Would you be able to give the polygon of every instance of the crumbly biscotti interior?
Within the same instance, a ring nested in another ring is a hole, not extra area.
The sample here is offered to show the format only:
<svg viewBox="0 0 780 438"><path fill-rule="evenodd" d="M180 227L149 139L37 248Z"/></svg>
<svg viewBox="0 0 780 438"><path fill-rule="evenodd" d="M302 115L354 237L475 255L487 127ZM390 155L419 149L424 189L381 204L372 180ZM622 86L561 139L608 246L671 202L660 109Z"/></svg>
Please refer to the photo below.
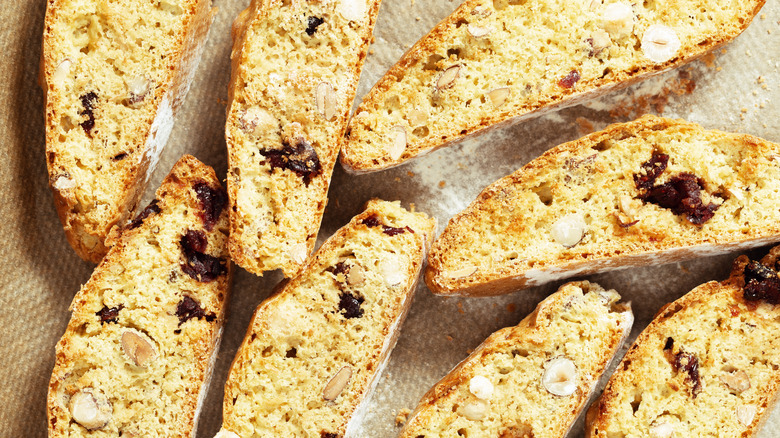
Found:
<svg viewBox="0 0 780 438"><path fill-rule="evenodd" d="M587 261L638 255L704 244L725 244L761 238L780 238L780 146L751 136L704 130L697 125L650 116L637 121L609 127L605 130L554 148L517 171L486 188L468 208L452 219L432 249L426 281L437 291L449 291L532 272L538 272L538 278L527 278L527 286L545 278L543 270Z"/></svg>
<svg viewBox="0 0 780 438"><path fill-rule="evenodd" d="M187 33L209 2L205 0L115 1L53 0L48 3L44 44L43 74L47 100L46 119L47 159L51 187L65 204L61 217L66 229L73 233L71 244L83 258L98 262L107 250L104 241L111 228L131 214L167 139L154 139L158 132L162 138L165 125L172 124L171 102L165 98L180 63ZM159 111L161 125L152 133L152 123Z"/></svg>
<svg viewBox="0 0 780 438"><path fill-rule="evenodd" d="M278 436L343 438L349 421L375 382L395 342L395 337L411 300L416 282L434 226L433 220L422 214L406 212L396 203L376 201L323 244L305 270L259 307L242 346L232 366L225 388L223 431L235 434L242 438Z"/></svg>
<svg viewBox="0 0 780 438"><path fill-rule="evenodd" d="M465 2L450 16L414 45L395 66L380 80L363 100L350 124L342 152L342 162L349 171L364 172L389 167L502 121L524 115L547 106L563 103L584 93L613 85L690 60L733 38L745 29L764 0L651 0L636 2L608 0L471 0Z"/></svg>
<svg viewBox="0 0 780 438"><path fill-rule="evenodd" d="M535 312L517 326L500 330L489 337L477 350L431 390L423 399L400 436L407 438L514 437L552 438L565 436L610 361L630 330L633 320L630 308L617 302L621 298L614 290L606 291L595 283L579 282L566 284L556 293L541 303Z"/></svg>
<svg viewBox="0 0 780 438"><path fill-rule="evenodd" d="M762 260L761 267L744 256L738 259L730 282L704 284L664 309L638 338L609 382L601 399L589 411L588 437L625 438L639 436L655 438L679 436L707 436L752 437L762 423L762 415L770 413L780 385L780 304L780 280L778 276L780 250L776 248L770 256Z"/></svg>
<svg viewBox="0 0 780 438"><path fill-rule="evenodd" d="M287 2L267 0L261 2L249 13L237 39L233 58L234 68L226 132L229 154L228 188L231 195L231 256L240 266L256 274L280 268L289 277L299 272L314 246L325 206L331 176L369 42L379 0L343 0L331 2Z"/></svg>
<svg viewBox="0 0 780 438"><path fill-rule="evenodd" d="M208 383L224 320L224 310L228 297L230 264L227 258L227 239L228 221L226 196L213 171L192 157L186 156L175 166L158 191L156 199L134 220L76 296L71 306L73 314L66 331L56 348L56 362L50 384L48 400L49 437L134 437L193 436L197 410Z"/></svg>

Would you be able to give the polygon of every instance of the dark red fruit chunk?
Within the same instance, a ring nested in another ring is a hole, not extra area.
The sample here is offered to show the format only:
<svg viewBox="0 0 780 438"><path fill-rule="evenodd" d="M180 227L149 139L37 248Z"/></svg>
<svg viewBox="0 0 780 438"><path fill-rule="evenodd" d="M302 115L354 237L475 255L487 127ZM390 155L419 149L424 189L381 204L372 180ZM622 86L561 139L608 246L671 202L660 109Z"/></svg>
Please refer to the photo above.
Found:
<svg viewBox="0 0 780 438"><path fill-rule="evenodd" d="M672 365L677 372L684 371L689 375L685 379L692 384L692 395L694 399L701 390L701 383L699 371L699 362L697 357L695 354L687 353L681 350L675 354L672 363Z"/></svg>
<svg viewBox="0 0 780 438"><path fill-rule="evenodd" d="M640 190L648 190L652 188L657 178L663 173L667 166L669 158L669 155L654 151L650 160L642 164L642 173L634 175L635 187Z"/></svg>
<svg viewBox="0 0 780 438"><path fill-rule="evenodd" d="M145 219L149 216L154 213L160 213L161 209L159 206L159 200L153 199L149 204L143 211L139 213L136 217L130 224L129 229L134 229L140 226Z"/></svg>
<svg viewBox="0 0 780 438"><path fill-rule="evenodd" d="M324 23L324 19L314 16L310 16L312 17L308 17L308 25L305 32L308 34L306 35L312 36L316 31L318 26L319 26Z"/></svg>
<svg viewBox="0 0 780 438"><path fill-rule="evenodd" d="M201 282L210 282L227 272L225 260L204 253L207 246L207 239L205 233L201 231L188 230L181 238L180 243L185 257L186 263L181 265L182 271L194 279Z"/></svg>
<svg viewBox="0 0 780 438"><path fill-rule="evenodd" d="M88 92L80 97L81 102L84 109L78 114L88 117L86 118L88 119L80 123L80 125L84 130L88 134L90 134L95 125L94 109L98 98L97 94L94 92Z"/></svg>
<svg viewBox="0 0 780 438"><path fill-rule="evenodd" d="M407 232L414 234L414 230L407 226L402 228L392 227L382 224L376 214L373 214L359 222L369 227L382 227L384 233L390 236L393 236Z"/></svg>
<svg viewBox="0 0 780 438"><path fill-rule="evenodd" d="M666 344L665 342L664 350L671 350L673 347L674 341L672 337L667 337Z"/></svg>
<svg viewBox="0 0 780 438"><path fill-rule="evenodd" d="M780 304L780 278L777 272L757 261L751 261L744 269L745 284L743 297L749 301L754 301L763 300L770 304Z"/></svg>
<svg viewBox="0 0 780 438"><path fill-rule="evenodd" d="M118 154L113 157L112 158L113 161L119 161L125 159L128 155L127 153L123 152Z"/></svg>
<svg viewBox="0 0 780 438"><path fill-rule="evenodd" d="M177 304L176 315L179 319L179 327L185 322L192 318L203 319L210 322L216 319L216 315L213 313L206 313L204 309L192 298L185 295L182 300Z"/></svg>
<svg viewBox="0 0 780 438"><path fill-rule="evenodd" d="M270 163L272 170L276 168L286 169L295 173L304 180L307 187L312 179L322 173L322 168L318 157L315 150L307 141L302 138L297 138L292 145L288 142L284 140L282 149L259 150L260 152Z"/></svg>
<svg viewBox="0 0 780 438"><path fill-rule="evenodd" d="M654 187L640 197L645 201L662 207L671 209L675 214L682 215L693 224L700 225L712 218L719 205L712 203L704 205L701 199L701 193L704 184L703 180L690 173L681 173L680 175L673 177L666 183Z"/></svg>
<svg viewBox="0 0 780 438"><path fill-rule="evenodd" d="M339 311L347 318L358 318L363 316L363 311L360 306L364 302L364 298L355 296L348 292L342 292L339 297L340 298L339 305Z"/></svg>
<svg viewBox="0 0 780 438"><path fill-rule="evenodd" d="M342 274L346 275L349 271L349 265L348 265L343 261L339 262L335 265L334 266L327 269L326 270L332 273L336 276L340 274Z"/></svg>
<svg viewBox="0 0 780 438"><path fill-rule="evenodd" d="M580 78L580 73L576 70L571 70L568 74L558 81L558 85L564 88L572 88Z"/></svg>
<svg viewBox="0 0 780 438"><path fill-rule="evenodd" d="M95 313L100 319L101 324L108 323L117 323L118 315L119 311L125 307L121 304L116 307L110 308L105 306L99 311Z"/></svg>
<svg viewBox="0 0 780 438"><path fill-rule="evenodd" d="M193 188L197 195L201 209L198 215L204 223L206 230L211 231L218 220L222 211L227 204L227 194L220 188L214 188L204 182L200 182L195 184Z"/></svg>
<svg viewBox="0 0 780 438"><path fill-rule="evenodd" d="M336 433L332 433L323 431L321 431L321 438L340 438Z"/></svg>

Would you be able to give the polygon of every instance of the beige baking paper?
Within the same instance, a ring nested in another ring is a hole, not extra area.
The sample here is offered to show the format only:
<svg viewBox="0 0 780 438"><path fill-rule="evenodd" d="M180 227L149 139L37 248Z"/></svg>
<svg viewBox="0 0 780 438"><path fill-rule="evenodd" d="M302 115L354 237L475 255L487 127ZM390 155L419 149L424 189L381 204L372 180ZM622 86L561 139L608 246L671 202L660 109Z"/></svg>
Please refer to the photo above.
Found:
<svg viewBox="0 0 780 438"><path fill-rule="evenodd" d="M616 121L626 121L646 112L684 118L709 128L745 132L780 143L780 4L771 0L746 32L724 50L702 60L621 91L444 149L392 170L355 177L337 167L319 241L350 220L372 196L396 201L436 216L441 231L449 218L469 204L485 186L513 171L551 147ZM45 2L41 0L5 0L0 11L0 221L0 437L43 437L46 433L45 395L54 359L54 346L66 327L71 299L94 267L78 258L68 245L57 218L47 183L44 153L43 101L37 80ZM518 322L561 283L556 283L497 298L468 299L435 297L421 285L389 365L369 403L368 415L362 422L359 436L385 438L397 436L396 416L404 409L413 409L422 394L493 331ZM222 179L227 172L223 128L229 76L230 24L250 0L214 0L219 9L197 75L147 193L147 199L179 156L188 152L214 167ZM676 264L633 269L590 277L604 286L618 290L632 304L637 317L632 340L664 303L674 300L703 282L727 277L734 254ZM361 96L409 46L459 4L451 0L386 0L380 11L374 37L357 95ZM238 269L227 325L214 376L200 419L199 436L211 438L220 426L223 383L254 309L281 278L276 272L261 279ZM759 437L780 437L780 409L774 410ZM582 437L581 422L570 436Z"/></svg>

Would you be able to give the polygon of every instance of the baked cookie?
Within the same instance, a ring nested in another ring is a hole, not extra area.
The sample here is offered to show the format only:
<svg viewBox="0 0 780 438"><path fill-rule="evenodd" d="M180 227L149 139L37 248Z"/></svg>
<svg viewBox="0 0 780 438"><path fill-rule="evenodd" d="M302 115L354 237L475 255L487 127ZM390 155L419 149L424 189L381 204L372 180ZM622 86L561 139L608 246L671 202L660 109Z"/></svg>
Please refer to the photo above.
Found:
<svg viewBox="0 0 780 438"><path fill-rule="evenodd" d="M104 1L48 0L44 28L41 80L45 98L46 154L50 186L53 192L57 211L69 242L81 258L98 263L110 247L106 240L114 225L121 226L134 212L173 126L173 116L186 94L192 80L214 14L210 0L164 0L154 1L120 0Z"/></svg>
<svg viewBox="0 0 780 438"><path fill-rule="evenodd" d="M465 0L459 8L414 45L376 84L362 101L348 127L341 160L346 170L357 173L374 171L398 165L407 160L499 124L516 122L553 109L568 106L690 61L728 42L743 31L764 4L764 0L731 1L705 0L630 1L625 0Z"/></svg>
<svg viewBox="0 0 780 438"><path fill-rule="evenodd" d="M221 335L232 270L227 254L228 215L226 195L212 169L190 156L183 156L165 179L152 202L130 223L71 303L72 316L65 333L56 346L56 361L49 386L48 401L49 437L121 436L126 437L190 437L195 435L198 412L209 382Z"/></svg>
<svg viewBox="0 0 780 438"><path fill-rule="evenodd" d="M758 263L742 255L736 261L729 280L703 284L676 301L664 307L637 339L610 380L599 400L588 411L587 437L646 437L655 438L716 436L723 437L752 437L757 433L777 399L780 380L780 282L777 272L780 268L780 247L776 247Z"/></svg>
<svg viewBox="0 0 780 438"><path fill-rule="evenodd" d="M230 254L236 264L255 274L281 268L286 277L299 273L314 246L326 203L329 184L338 153L339 140L343 135L374 25L379 0L339 0L328 2L257 0L235 20L233 32L232 74L226 132L229 165L227 181L231 204Z"/></svg>
<svg viewBox="0 0 780 438"><path fill-rule="evenodd" d="M246 438L258 436L338 438L351 436L351 427L362 415L368 393L373 389L395 343L399 328L410 305L426 252L435 231L435 221L422 213L410 213L395 203L372 200L365 210L323 244L310 260L300 275L281 285L277 292L258 307L243 343L231 367L225 388L223 408L223 427L218 437Z"/></svg>
<svg viewBox="0 0 780 438"><path fill-rule="evenodd" d="M629 333L633 322L630 305L618 303L620 296L613 290L607 291L596 284L584 281L565 284L555 293L540 303L535 311L514 327L505 328L493 334L424 396L401 433L401 438L517 437L560 438L566 435L596 387L599 379Z"/></svg>
<svg viewBox="0 0 780 438"><path fill-rule="evenodd" d="M425 278L432 291L442 294L495 295L577 275L639 265L666 263L768 244L780 240L780 146L751 136L704 130L698 125L646 115L635 122L613 125L604 130L554 148L517 171L486 188L470 206L453 218L433 246Z"/></svg>

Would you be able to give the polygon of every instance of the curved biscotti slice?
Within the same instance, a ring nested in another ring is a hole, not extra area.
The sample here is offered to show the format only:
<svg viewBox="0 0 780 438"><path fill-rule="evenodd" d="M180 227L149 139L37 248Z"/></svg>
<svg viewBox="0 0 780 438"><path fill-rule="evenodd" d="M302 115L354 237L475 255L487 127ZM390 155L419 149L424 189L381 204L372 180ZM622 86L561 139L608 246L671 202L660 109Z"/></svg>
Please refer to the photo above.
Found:
<svg viewBox="0 0 780 438"><path fill-rule="evenodd" d="M299 273L314 247L326 203L331 176L338 154L339 140L343 135L374 24L380 0L339 0L324 2L257 0L235 21L230 98L226 128L229 164L227 181L231 204L230 254L236 263L254 274L281 268L286 277Z"/></svg>
<svg viewBox="0 0 780 438"><path fill-rule="evenodd" d="M48 0L44 31L41 77L46 103L46 155L50 186L53 192L57 210L68 240L79 256L97 264L111 245L105 240L115 225L121 226L133 213L172 129L173 115L188 90L213 17L210 0L165 0L155 1L121 0L110 1Z"/></svg>
<svg viewBox="0 0 780 438"><path fill-rule="evenodd" d="M199 409L206 392L221 335L229 291L231 267L227 257L228 216L226 210L226 195L212 169L190 156L184 156L173 168L157 192L155 200L131 222L71 303L72 318L56 348L56 361L49 386L48 401L49 437L121 436L126 437L194 437Z"/></svg>
<svg viewBox="0 0 780 438"><path fill-rule="evenodd" d="M401 434L401 438L517 437L562 438L572 426L611 360L623 343L632 326L633 318L630 306L618 303L620 297L614 290L606 291L595 283L575 282L563 286L555 293L540 303L535 311L514 327L505 328L491 335L465 360L439 382L424 396Z"/></svg>
<svg viewBox="0 0 780 438"><path fill-rule="evenodd" d="M368 172L390 167L502 122L512 123L558 107L571 105L652 74L683 64L731 40L745 29L763 4L764 0L730 1L702 0L647 1L583 0L468 0L413 46L377 83L363 100L349 126L342 151L342 163L349 172Z"/></svg>
<svg viewBox="0 0 780 438"><path fill-rule="evenodd" d="M262 436L338 438L351 436L350 428L361 416L367 394L373 389L395 343L399 328L411 303L416 284L435 226L434 220L420 213L409 213L396 203L372 200L365 210L323 244L300 275L291 280L258 307L243 343L231 367L225 388L221 437L246 438Z"/></svg>
<svg viewBox="0 0 780 438"><path fill-rule="evenodd" d="M616 268L670 262L780 241L780 146L751 136L703 130L699 125L648 116L634 122L614 125L604 130L554 148L517 171L486 188L472 204L452 219L432 249L425 281L434 292L443 294L494 295L580 274L600 272Z"/></svg>
<svg viewBox="0 0 780 438"><path fill-rule="evenodd" d="M727 281L706 283L665 307L639 336L608 383L601 397L589 410L586 437L648 437L655 438L716 436L723 437L752 437L757 433L777 399L780 380L780 282L777 272L780 268L780 247L776 247L761 262L751 261L744 255L737 259L731 276Z"/></svg>

